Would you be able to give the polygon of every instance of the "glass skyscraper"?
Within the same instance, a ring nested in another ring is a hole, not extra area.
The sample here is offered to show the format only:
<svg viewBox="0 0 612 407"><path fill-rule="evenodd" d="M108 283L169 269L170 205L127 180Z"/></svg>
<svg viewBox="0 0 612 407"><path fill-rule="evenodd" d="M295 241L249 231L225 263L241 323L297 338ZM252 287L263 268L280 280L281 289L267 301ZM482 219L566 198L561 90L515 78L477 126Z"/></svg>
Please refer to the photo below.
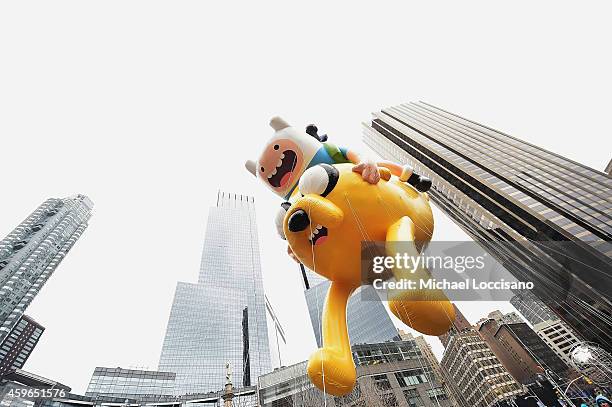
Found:
<svg viewBox="0 0 612 407"><path fill-rule="evenodd" d="M2 343L19 321L28 306L87 227L93 206L92 200L83 195L78 195L62 199L48 199L23 221L6 237L0 241L0 343Z"/></svg>
<svg viewBox="0 0 612 407"><path fill-rule="evenodd" d="M221 390L226 382L226 363L230 363L233 371L233 383L235 387L249 386L257 384L257 377L271 370L264 292L260 262L254 203L253 197L224 193L219 193L216 207L210 208L198 282L194 283L178 282L164 340L158 370L176 373L175 394L203 393Z"/></svg>
<svg viewBox="0 0 612 407"><path fill-rule="evenodd" d="M351 345L400 340L400 336L385 307L379 299L375 289L370 286L364 286L350 297L347 307L347 320L349 336ZM321 317L330 282L322 277L301 266L305 289L305 296L313 329L318 346L322 347Z"/></svg>
<svg viewBox="0 0 612 407"><path fill-rule="evenodd" d="M443 211L519 280L534 282L534 294L586 339L598 343L610 351L612 344L608 341L612 311L612 180L608 175L483 125L419 101L392 107L375 114L370 124L365 125L364 141L385 159L412 165L418 173L429 177L433 183L429 195L435 205Z"/></svg>

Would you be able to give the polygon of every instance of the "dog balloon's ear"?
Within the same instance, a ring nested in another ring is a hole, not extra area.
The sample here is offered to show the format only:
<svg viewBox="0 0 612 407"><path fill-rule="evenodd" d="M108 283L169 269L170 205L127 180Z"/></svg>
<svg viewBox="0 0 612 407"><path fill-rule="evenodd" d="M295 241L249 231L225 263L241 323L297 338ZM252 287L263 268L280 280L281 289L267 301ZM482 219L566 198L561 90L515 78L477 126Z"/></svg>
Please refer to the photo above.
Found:
<svg viewBox="0 0 612 407"><path fill-rule="evenodd" d="M247 160L245 163L245 168L254 176L256 176L256 164L255 162L251 160Z"/></svg>
<svg viewBox="0 0 612 407"><path fill-rule="evenodd" d="M317 126L313 124L311 124L306 127L306 133L321 142L323 142L327 141L328 137L326 134L322 135L319 135Z"/></svg>

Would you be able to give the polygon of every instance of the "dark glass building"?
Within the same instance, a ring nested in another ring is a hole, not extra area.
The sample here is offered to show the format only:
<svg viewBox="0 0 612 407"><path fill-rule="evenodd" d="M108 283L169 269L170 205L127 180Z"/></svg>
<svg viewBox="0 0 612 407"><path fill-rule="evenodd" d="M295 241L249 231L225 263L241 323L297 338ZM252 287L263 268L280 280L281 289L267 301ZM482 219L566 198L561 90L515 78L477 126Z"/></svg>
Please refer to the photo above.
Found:
<svg viewBox="0 0 612 407"><path fill-rule="evenodd" d="M15 368L21 369L30 355L37 343L45 328L30 317L24 314L16 325L5 339L0 345L0 380L8 372Z"/></svg>
<svg viewBox="0 0 612 407"><path fill-rule="evenodd" d="M370 124L365 126L365 142L384 158L412 165L417 172L432 179L433 185L429 193L433 203L449 216L519 280L535 282L533 293L576 331L609 350L612 346L609 337L612 307L612 179L608 175L501 132L420 101L389 108L375 114Z"/></svg>
<svg viewBox="0 0 612 407"><path fill-rule="evenodd" d="M224 388L226 377L226 363L230 363L233 371L233 384L237 387L246 387L256 384L257 377L272 370L269 349L264 292L261 271L254 203L253 197L224 193L219 193L216 207L210 208L198 283L179 282L176 289L161 353L158 370L176 373L175 394L179 395L217 391Z"/></svg>

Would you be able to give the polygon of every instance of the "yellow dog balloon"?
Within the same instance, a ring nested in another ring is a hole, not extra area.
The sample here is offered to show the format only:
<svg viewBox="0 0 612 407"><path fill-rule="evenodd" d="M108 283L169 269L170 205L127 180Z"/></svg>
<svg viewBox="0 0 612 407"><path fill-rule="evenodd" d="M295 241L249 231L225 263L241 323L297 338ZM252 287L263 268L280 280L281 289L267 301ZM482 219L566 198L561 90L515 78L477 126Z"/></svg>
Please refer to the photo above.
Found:
<svg viewBox="0 0 612 407"><path fill-rule="evenodd" d="M369 184L358 174L352 171L353 164L320 164L307 170L298 182L299 194L287 212L283 223L284 233L293 252L304 265L331 281L322 317L323 348L316 351L309 360L308 373L311 380L317 387L332 395L339 396L350 393L355 385L356 375L346 324L346 308L349 297L362 284L361 241L383 241L387 255L397 254L399 248L416 256L431 239L433 230L433 218L427 194L421 192L394 176L385 168L378 168L382 179L376 184ZM427 335L439 335L448 331L455 317L453 306L440 290L403 290L389 293L389 306L394 315L414 329ZM396 279L428 277L427 270L420 269L413 274L395 268L392 273ZM410 243L394 244L401 241Z"/></svg>

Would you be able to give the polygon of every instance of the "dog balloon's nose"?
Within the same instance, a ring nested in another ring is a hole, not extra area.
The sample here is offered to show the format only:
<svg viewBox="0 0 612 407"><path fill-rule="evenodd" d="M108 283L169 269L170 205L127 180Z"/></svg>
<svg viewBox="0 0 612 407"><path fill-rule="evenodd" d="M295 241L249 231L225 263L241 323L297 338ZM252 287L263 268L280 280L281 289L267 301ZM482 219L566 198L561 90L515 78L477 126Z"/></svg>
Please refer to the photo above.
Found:
<svg viewBox="0 0 612 407"><path fill-rule="evenodd" d="M288 227L289 231L293 232L297 232L305 230L308 226L310 222L307 213L303 210L299 209L293 213L290 217L288 221Z"/></svg>
<svg viewBox="0 0 612 407"><path fill-rule="evenodd" d="M432 185L432 181L428 178L424 176L419 176L419 178L415 186L416 189L420 192L426 192L430 189Z"/></svg>

